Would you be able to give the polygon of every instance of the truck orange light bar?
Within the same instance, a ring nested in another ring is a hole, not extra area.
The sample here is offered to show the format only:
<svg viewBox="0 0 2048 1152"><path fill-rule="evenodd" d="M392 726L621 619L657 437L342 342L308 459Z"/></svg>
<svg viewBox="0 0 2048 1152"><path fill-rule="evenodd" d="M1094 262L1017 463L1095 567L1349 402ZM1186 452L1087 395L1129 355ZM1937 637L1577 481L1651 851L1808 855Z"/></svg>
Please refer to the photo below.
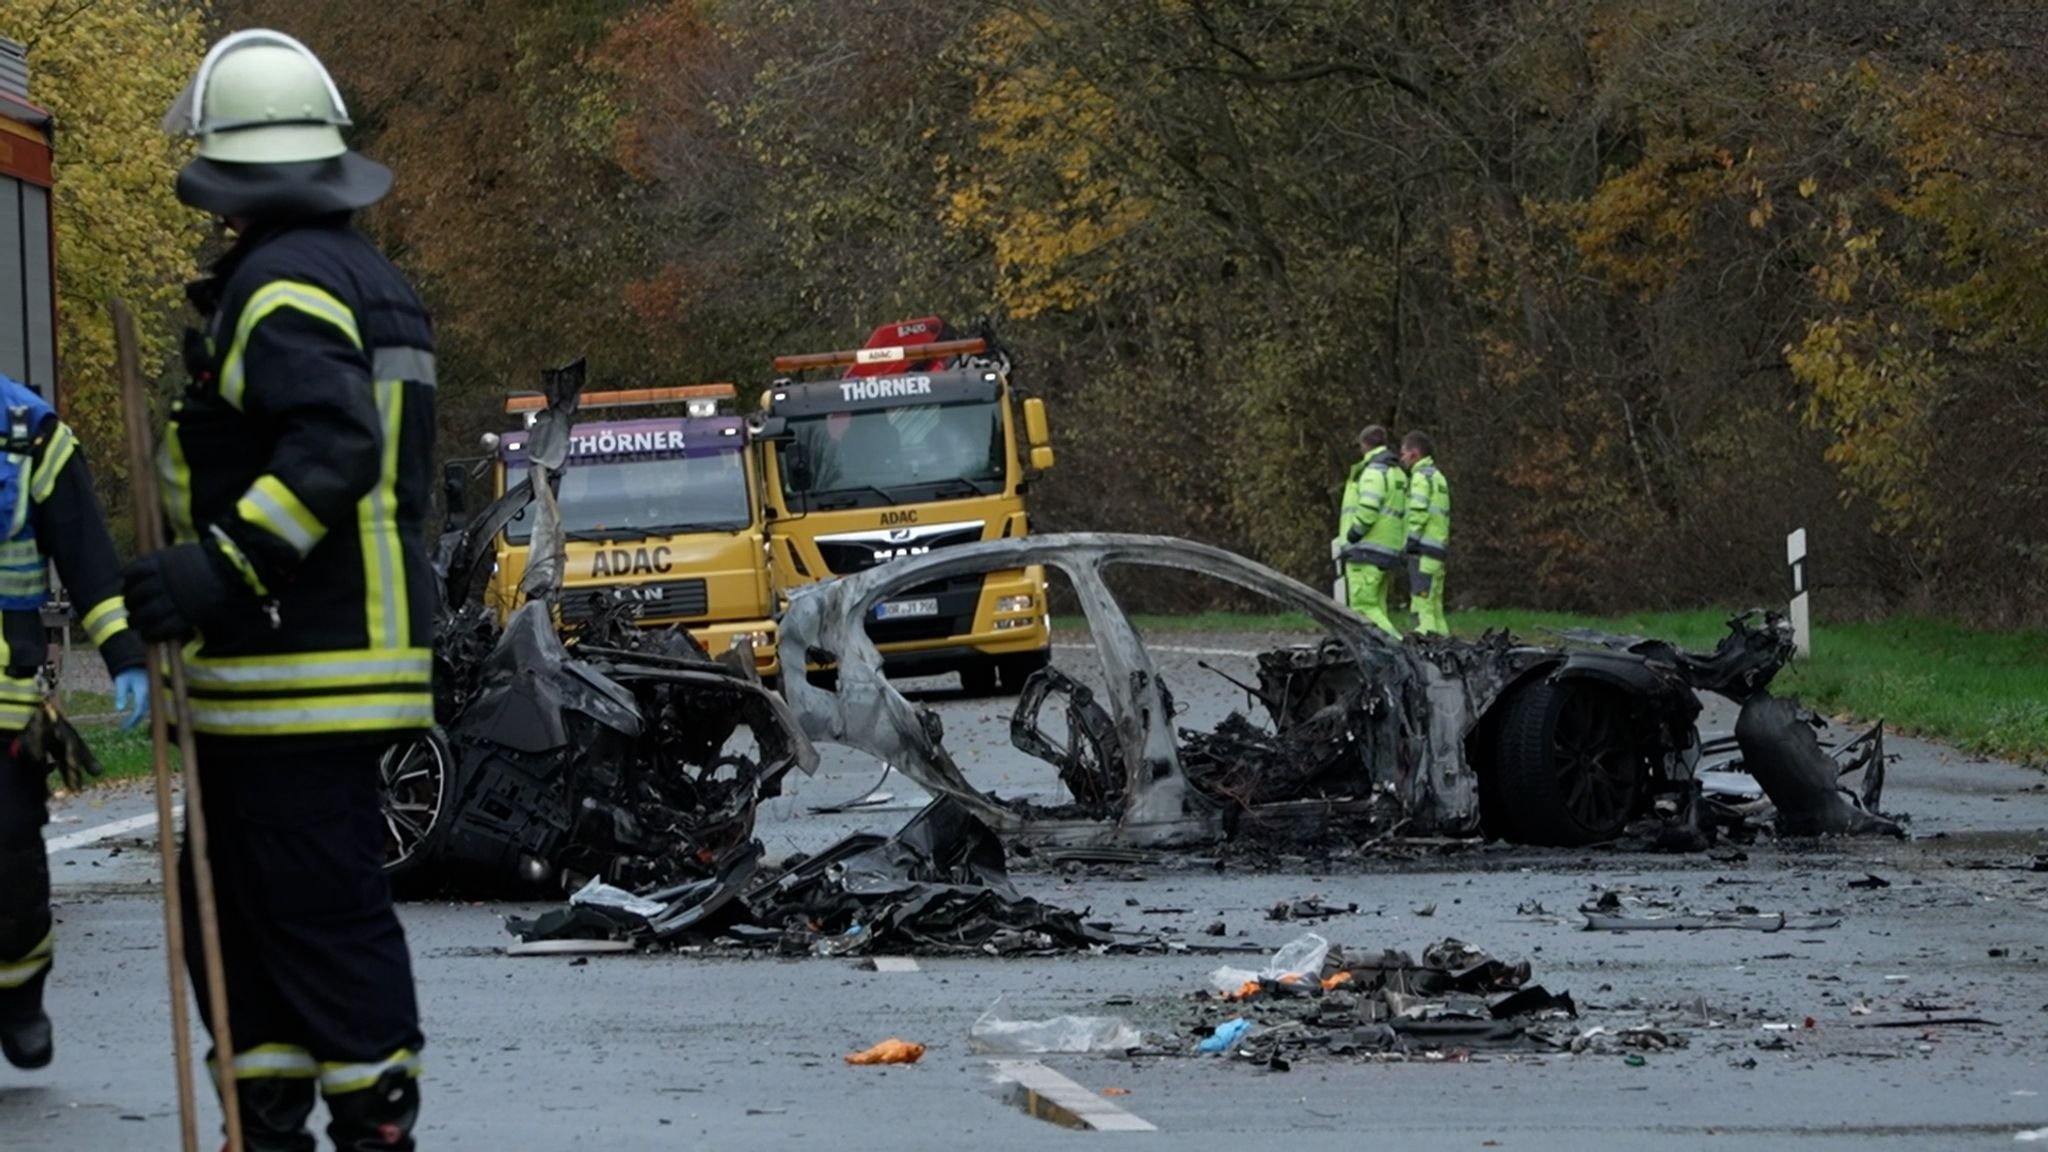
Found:
<svg viewBox="0 0 2048 1152"><path fill-rule="evenodd" d="M957 355L977 354L987 351L986 340L978 337L905 346L857 349L819 353L778 356L771 363L777 371L794 371L854 364L867 364L944 358Z"/></svg>
<svg viewBox="0 0 2048 1152"><path fill-rule="evenodd" d="M579 408L600 408L645 406L697 399L736 399L736 389L732 383L715 383L701 385L583 393L579 401ZM540 411L546 408L546 397L539 393L521 393L507 397L504 410L509 414Z"/></svg>

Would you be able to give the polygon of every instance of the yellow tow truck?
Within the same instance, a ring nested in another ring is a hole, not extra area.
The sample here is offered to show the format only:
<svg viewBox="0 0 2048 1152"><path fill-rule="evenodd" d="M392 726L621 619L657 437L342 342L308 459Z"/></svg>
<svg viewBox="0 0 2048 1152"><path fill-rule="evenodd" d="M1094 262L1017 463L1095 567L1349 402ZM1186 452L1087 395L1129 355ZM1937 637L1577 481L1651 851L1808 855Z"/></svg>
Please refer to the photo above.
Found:
<svg viewBox="0 0 2048 1152"><path fill-rule="evenodd" d="M777 372L848 369L826 380L778 379L763 393L760 446L772 565L779 588L853 573L901 557L961 544L1025 535L1029 529L1027 497L1031 483L1055 461L1042 399L1019 399L1011 385L1008 359L990 335L956 339L940 318L930 317L881 326L861 349L775 358ZM957 674L970 695L1015 690L1049 659L1050 634L1044 569L1036 567L963 576L918 588L879 606L867 627L891 675Z"/></svg>
<svg viewBox="0 0 2048 1152"><path fill-rule="evenodd" d="M642 626L681 625L715 658L742 639L752 643L757 670L765 679L778 672L764 510L748 427L730 408L737 395L730 383L581 394L579 410L678 408L682 413L580 423L572 427L570 455L560 477L558 501L567 542L563 587L557 603L558 626L566 630L589 618L608 595L637 602ZM502 622L518 605L532 527L529 510L510 522L496 540L496 567L485 597ZM502 433L493 446L493 490L500 496L525 478L525 431ZM506 400L505 412L530 418L546 406L538 393L515 393Z"/></svg>

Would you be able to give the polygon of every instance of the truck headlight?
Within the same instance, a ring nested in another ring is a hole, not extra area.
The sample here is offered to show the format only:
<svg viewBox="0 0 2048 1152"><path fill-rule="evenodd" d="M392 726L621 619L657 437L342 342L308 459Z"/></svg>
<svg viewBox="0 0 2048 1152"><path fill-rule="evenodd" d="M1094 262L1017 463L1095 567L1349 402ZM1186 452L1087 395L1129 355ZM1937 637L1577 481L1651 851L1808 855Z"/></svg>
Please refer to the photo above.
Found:
<svg viewBox="0 0 2048 1152"><path fill-rule="evenodd" d="M997 613L1001 614L1025 612L1033 611L1036 607L1036 597L1029 594L1002 596L997 602L996 609Z"/></svg>

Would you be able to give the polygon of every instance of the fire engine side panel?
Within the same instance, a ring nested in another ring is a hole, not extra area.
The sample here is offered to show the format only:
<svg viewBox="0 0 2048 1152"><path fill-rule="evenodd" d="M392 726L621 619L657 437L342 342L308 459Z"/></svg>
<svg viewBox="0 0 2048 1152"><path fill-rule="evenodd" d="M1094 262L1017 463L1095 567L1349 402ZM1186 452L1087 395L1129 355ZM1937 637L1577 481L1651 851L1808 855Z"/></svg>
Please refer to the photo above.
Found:
<svg viewBox="0 0 2048 1152"><path fill-rule="evenodd" d="M57 362L50 187L52 168L50 146L41 126L26 119L26 107L0 103L0 371L54 398Z"/></svg>

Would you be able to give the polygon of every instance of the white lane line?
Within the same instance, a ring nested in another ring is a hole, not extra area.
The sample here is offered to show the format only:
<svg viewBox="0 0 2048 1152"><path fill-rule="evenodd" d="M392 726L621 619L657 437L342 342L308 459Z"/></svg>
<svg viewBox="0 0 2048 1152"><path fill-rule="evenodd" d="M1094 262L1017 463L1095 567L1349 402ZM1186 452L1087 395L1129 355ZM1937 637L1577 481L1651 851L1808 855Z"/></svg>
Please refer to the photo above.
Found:
<svg viewBox="0 0 2048 1152"><path fill-rule="evenodd" d="M1222 648L1145 644L1147 651L1155 653L1162 653L1250 658L1258 656L1259 652L1251 650ZM1056 649L1078 651L1094 651L1095 646L1091 644L1057 643L1050 646Z"/></svg>
<svg viewBox="0 0 2048 1152"><path fill-rule="evenodd" d="M919 971L919 967L915 959L908 957L886 956L872 957L871 964L872 970L879 973L913 973Z"/></svg>
<svg viewBox="0 0 2048 1152"><path fill-rule="evenodd" d="M1025 1097L1024 1107L1031 1115L1067 1126L1079 1125L1098 1131L1145 1132L1157 1130L1155 1125L1114 1105L1070 1079L1035 1060L996 1060L991 1062L997 1079L1015 1084Z"/></svg>
<svg viewBox="0 0 2048 1152"><path fill-rule="evenodd" d="M113 821L55 838L46 840L46 851L53 854L84 847L138 830L153 827L158 819L154 812L138 816ZM174 818L182 814L182 805L173 807Z"/></svg>

